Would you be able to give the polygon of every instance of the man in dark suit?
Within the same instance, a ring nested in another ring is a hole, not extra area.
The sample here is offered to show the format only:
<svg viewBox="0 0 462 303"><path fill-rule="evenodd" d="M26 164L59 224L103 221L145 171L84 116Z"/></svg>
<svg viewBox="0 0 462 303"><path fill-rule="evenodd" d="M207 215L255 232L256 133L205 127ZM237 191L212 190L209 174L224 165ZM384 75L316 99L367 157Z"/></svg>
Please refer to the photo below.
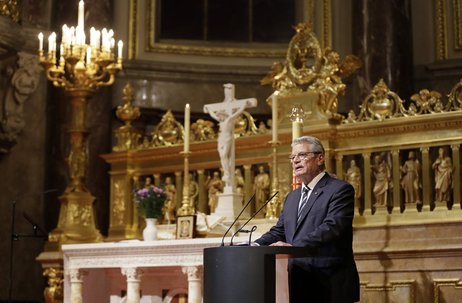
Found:
<svg viewBox="0 0 462 303"><path fill-rule="evenodd" d="M290 157L295 175L303 183L301 187L287 195L282 212L276 225L254 242L260 245L312 247L318 249L318 255L311 257L290 259L288 267L289 275L289 294L291 303L350 303L359 301L359 279L352 251L352 223L354 215L354 189L350 184L332 177L325 170L325 151L320 141L316 137L304 136L294 140L292 144L292 153Z"/></svg>

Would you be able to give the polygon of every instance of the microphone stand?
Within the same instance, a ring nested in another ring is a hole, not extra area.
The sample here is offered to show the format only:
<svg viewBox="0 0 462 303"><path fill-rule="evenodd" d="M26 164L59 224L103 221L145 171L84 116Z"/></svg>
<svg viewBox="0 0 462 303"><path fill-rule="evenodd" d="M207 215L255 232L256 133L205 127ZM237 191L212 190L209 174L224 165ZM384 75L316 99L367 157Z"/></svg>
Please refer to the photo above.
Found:
<svg viewBox="0 0 462 303"><path fill-rule="evenodd" d="M225 237L227 234L231 229L234 225L243 212L252 201L255 197L255 192L253 195L243 208L241 210L237 217L235 219L225 233L222 238L221 246L224 246L224 241Z"/></svg>
<svg viewBox="0 0 462 303"><path fill-rule="evenodd" d="M33 234L20 234L16 233L15 228L15 223L16 207L17 199L21 197L28 196L28 194L18 196L12 201L11 224L10 254L9 263L9 279L8 302L12 303L13 276L13 266L14 246L14 242L18 241L22 238L39 238L46 239L48 236L44 229L42 228L36 223L24 212L23 213L24 218L33 226ZM57 191L57 189L51 189L40 193L32 194L32 196L37 195L43 195L47 193Z"/></svg>
<svg viewBox="0 0 462 303"><path fill-rule="evenodd" d="M234 245L232 241L235 235L240 232L250 232L252 231L244 230L243 231L244 226L260 212L279 192L277 191L258 209L250 218L233 234L232 238L231 236L230 246ZM252 233L254 231L253 229ZM250 243L249 244L250 246Z"/></svg>

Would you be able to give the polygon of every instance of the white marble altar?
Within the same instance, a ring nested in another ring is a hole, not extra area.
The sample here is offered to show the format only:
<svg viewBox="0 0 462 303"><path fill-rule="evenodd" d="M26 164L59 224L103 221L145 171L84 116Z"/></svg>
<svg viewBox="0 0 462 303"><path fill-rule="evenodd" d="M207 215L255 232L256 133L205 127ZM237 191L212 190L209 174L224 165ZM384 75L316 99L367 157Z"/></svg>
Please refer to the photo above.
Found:
<svg viewBox="0 0 462 303"><path fill-rule="evenodd" d="M172 240L162 240L149 242L139 241L134 241L106 243L74 244L62 245L64 264L64 303L98 303L103 302L120 303L138 303L142 302L169 303L176 294L188 294L188 303L202 303L202 279L203 248L220 246L222 238L200 238L198 239ZM278 297L286 293L286 275L285 266L277 265L282 287ZM247 241L248 236L234 238L235 243ZM225 244L229 244L230 238L226 237Z"/></svg>

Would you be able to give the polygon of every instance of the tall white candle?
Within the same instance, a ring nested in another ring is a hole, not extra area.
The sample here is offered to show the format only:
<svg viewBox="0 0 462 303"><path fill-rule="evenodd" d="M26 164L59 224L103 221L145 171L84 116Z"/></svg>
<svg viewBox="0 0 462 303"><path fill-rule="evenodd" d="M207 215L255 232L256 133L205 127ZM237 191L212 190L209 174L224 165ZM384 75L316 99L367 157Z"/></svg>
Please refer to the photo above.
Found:
<svg viewBox="0 0 462 303"><path fill-rule="evenodd" d="M189 152L190 126L190 105L188 104L186 104L185 109L184 128L184 153Z"/></svg>
<svg viewBox="0 0 462 303"><path fill-rule="evenodd" d="M122 59L122 54L123 44L122 40L119 40L118 43L118 59Z"/></svg>
<svg viewBox="0 0 462 303"><path fill-rule="evenodd" d="M272 109L272 141L275 142L278 140L278 102L277 97L274 93L272 96L272 105L271 103Z"/></svg>
<svg viewBox="0 0 462 303"><path fill-rule="evenodd" d="M82 0L79 2L78 9L78 25L76 25L82 29L80 30L84 30L84 1Z"/></svg>
<svg viewBox="0 0 462 303"><path fill-rule="evenodd" d="M41 31L38 35L39 43L39 51L42 51L43 49L43 37L44 37L42 32Z"/></svg>
<svg viewBox="0 0 462 303"><path fill-rule="evenodd" d="M92 50L91 47L88 47L86 50L86 65L89 66L91 62L91 54Z"/></svg>
<svg viewBox="0 0 462 303"><path fill-rule="evenodd" d="M303 122L298 120L296 120L292 122L292 138L293 140L297 138L301 137L303 126Z"/></svg>

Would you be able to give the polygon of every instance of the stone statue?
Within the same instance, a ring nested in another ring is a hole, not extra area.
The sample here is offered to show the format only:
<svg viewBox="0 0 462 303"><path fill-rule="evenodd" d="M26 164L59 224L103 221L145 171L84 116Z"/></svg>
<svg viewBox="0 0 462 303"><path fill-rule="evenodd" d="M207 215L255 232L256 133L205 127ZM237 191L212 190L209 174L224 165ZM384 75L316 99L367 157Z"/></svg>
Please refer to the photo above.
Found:
<svg viewBox="0 0 462 303"><path fill-rule="evenodd" d="M253 98L248 99L236 100L234 94L234 84L224 84L224 90L225 98L223 102L219 103L209 104L204 106L204 112L210 114L212 118L213 118L219 122L218 146L218 150L223 171L223 179L226 188L230 188L230 192L234 188L232 173L234 170L235 160L234 139L235 119L248 107L252 107L256 106L257 100Z"/></svg>
<svg viewBox="0 0 462 303"><path fill-rule="evenodd" d="M270 178L269 174L265 172L265 169L263 165L258 166L259 173L255 176L254 180L255 202L256 208L257 210L265 203L269 196L270 188ZM263 210L257 214L256 218L261 218L265 216L264 210Z"/></svg>
<svg viewBox="0 0 462 303"><path fill-rule="evenodd" d="M214 213L216 208L218 204L218 194L222 192L223 190L223 182L220 178L219 171L218 173L217 171L213 173L213 177L208 176L206 183L206 186L208 190L208 204L210 209L210 213Z"/></svg>
<svg viewBox="0 0 462 303"><path fill-rule="evenodd" d="M401 186L404 191L405 195L405 203L420 203L419 186L420 188L420 173L421 167L420 163L416 157L414 151L409 151L408 158L400 168L403 175L400 182Z"/></svg>
<svg viewBox="0 0 462 303"><path fill-rule="evenodd" d="M175 223L176 196L176 188L171 177L166 177L165 182L164 189L165 187L166 197L167 197L163 208L163 222L167 224Z"/></svg>
<svg viewBox="0 0 462 303"><path fill-rule="evenodd" d="M360 206L360 201L362 194L362 187L361 185L362 181L362 177L360 169L356 164L356 160L351 160L350 162L350 166L347 170L346 174L345 175L345 180L353 186L355 193L354 195L356 208Z"/></svg>
<svg viewBox="0 0 462 303"><path fill-rule="evenodd" d="M439 148L438 153L438 157L432 165L434 171L435 177L435 202L448 202L452 200L450 196L452 188L453 176L453 170L452 159L448 156L446 156L446 152L444 148Z"/></svg>
<svg viewBox="0 0 462 303"><path fill-rule="evenodd" d="M152 178L148 177L145 179L145 181L144 188L148 188L153 186L152 182Z"/></svg>
<svg viewBox="0 0 462 303"><path fill-rule="evenodd" d="M378 155L374 156L374 164L372 167L373 174L375 178L375 183L373 188L373 192L375 199L375 205L383 206L387 204L388 191L390 187L389 182L390 184L391 178L391 171L389 166L386 161L385 157Z"/></svg>
<svg viewBox="0 0 462 303"><path fill-rule="evenodd" d="M196 209L197 209L197 205L198 201L197 199L199 194L199 186L197 182L194 179L193 175L190 172L189 177L189 192L190 202L192 206Z"/></svg>
<svg viewBox="0 0 462 303"><path fill-rule="evenodd" d="M240 169L236 167L235 172L235 177L234 175L236 188L236 193L240 194L244 194L244 189L245 183L244 178Z"/></svg>

